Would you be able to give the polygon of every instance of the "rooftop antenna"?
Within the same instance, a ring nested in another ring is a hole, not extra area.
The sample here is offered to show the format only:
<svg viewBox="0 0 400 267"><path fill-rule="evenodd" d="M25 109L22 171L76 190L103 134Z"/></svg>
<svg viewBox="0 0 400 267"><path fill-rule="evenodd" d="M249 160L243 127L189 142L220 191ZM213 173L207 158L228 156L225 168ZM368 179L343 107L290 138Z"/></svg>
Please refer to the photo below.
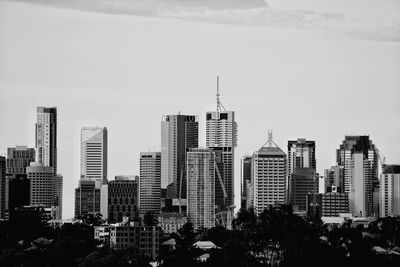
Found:
<svg viewBox="0 0 400 267"><path fill-rule="evenodd" d="M268 146L271 147L273 142L273 136L272 129L268 129L268 142L266 142L270 145Z"/></svg>
<svg viewBox="0 0 400 267"><path fill-rule="evenodd" d="M217 74L217 92L216 96L217 108L217 118L219 118L219 114L222 109L225 111L226 111L225 107L222 104L220 100L219 85L219 77Z"/></svg>

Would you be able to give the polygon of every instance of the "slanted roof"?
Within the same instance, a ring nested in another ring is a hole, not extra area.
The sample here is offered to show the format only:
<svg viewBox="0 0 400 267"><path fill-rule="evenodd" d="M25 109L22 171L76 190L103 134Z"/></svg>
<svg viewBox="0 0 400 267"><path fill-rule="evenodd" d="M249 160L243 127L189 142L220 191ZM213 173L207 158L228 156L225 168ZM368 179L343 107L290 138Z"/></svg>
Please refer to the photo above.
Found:
<svg viewBox="0 0 400 267"><path fill-rule="evenodd" d="M258 150L259 154L261 153L264 154L264 153L271 154L285 154L283 150L273 141L272 131L269 130L268 133L268 139L266 143Z"/></svg>
<svg viewBox="0 0 400 267"><path fill-rule="evenodd" d="M176 244L176 243L175 239L172 238L162 243L162 245L173 246L177 245Z"/></svg>
<svg viewBox="0 0 400 267"><path fill-rule="evenodd" d="M217 247L213 242L209 241L199 241L195 242L192 246L193 246L200 249L210 249L217 248Z"/></svg>

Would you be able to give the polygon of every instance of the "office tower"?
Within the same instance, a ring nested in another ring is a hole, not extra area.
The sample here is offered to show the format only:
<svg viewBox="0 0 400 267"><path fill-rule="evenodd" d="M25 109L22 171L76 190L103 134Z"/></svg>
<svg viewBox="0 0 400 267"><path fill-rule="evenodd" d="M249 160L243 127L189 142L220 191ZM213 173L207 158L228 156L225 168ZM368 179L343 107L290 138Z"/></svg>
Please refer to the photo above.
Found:
<svg viewBox="0 0 400 267"><path fill-rule="evenodd" d="M320 220L322 215L322 205L323 207L322 200L322 194L318 193L308 193L306 196L306 214L309 219L314 220Z"/></svg>
<svg viewBox="0 0 400 267"><path fill-rule="evenodd" d="M256 214L259 215L266 208L270 205L281 204L285 203L286 187L287 187L286 180L286 171L287 165L286 155L275 143L272 138L272 132L270 130L268 136L268 141L257 151L253 153L252 161L253 177L252 176L253 183L253 204Z"/></svg>
<svg viewBox="0 0 400 267"><path fill-rule="evenodd" d="M83 218L89 215L94 215L100 213L100 202L101 180L97 179L85 178L87 179L80 179L79 183L78 188L75 189L75 218Z"/></svg>
<svg viewBox="0 0 400 267"><path fill-rule="evenodd" d="M372 174L372 182L377 181L378 179L378 151L375 146L369 138L369 136L345 136L345 139L336 152L337 160L337 166L341 166L343 168L344 184L344 192L348 194L350 193L350 166L352 159L353 161L352 155L357 152L358 153L362 153L364 159L368 160L371 168Z"/></svg>
<svg viewBox="0 0 400 267"><path fill-rule="evenodd" d="M123 176L116 176L114 181L108 181L108 222L113 223L122 222L123 217L127 217L131 221L137 221L139 216L138 201L138 188L139 176Z"/></svg>
<svg viewBox="0 0 400 267"><path fill-rule="evenodd" d="M42 163L31 163L31 166L26 167L26 171L29 181L30 179L30 206L42 206L45 208L55 208L54 201L55 197L54 182L54 168L52 167L46 166Z"/></svg>
<svg viewBox="0 0 400 267"><path fill-rule="evenodd" d="M400 216L400 165L382 165L382 172L380 182L380 193L379 197L380 205L380 217L393 216Z"/></svg>
<svg viewBox="0 0 400 267"><path fill-rule="evenodd" d="M288 141L288 176L293 172L295 168L309 168L316 169L315 148L315 141L308 141L303 138L299 138L295 141Z"/></svg>
<svg viewBox="0 0 400 267"><path fill-rule="evenodd" d="M247 208L248 191L247 188L252 185L251 184L251 168L252 156L244 156L241 160L241 208Z"/></svg>
<svg viewBox="0 0 400 267"><path fill-rule="evenodd" d="M215 152L216 159L221 159L221 163L216 166L217 174L215 182L215 199L218 210L222 210L231 206L234 205L234 148L237 147L237 123L235 120L235 111L226 111L220 100L219 87L219 79L217 76L217 104L216 111L206 113L206 148L212 148Z"/></svg>
<svg viewBox="0 0 400 267"><path fill-rule="evenodd" d="M44 167L53 167L54 177L57 173L57 107L37 107L36 139L36 162L42 163Z"/></svg>
<svg viewBox="0 0 400 267"><path fill-rule="evenodd" d="M325 190L327 193L327 189L330 187L334 186L339 189L338 190L342 192L344 189L344 167L342 166L333 166L329 169L325 169Z"/></svg>
<svg viewBox="0 0 400 267"><path fill-rule="evenodd" d="M198 147L198 121L196 116L190 115L182 115L169 115L163 116L161 124L161 187L165 195L165 207L162 208L168 211L178 211L178 202L182 205L186 200L187 196L186 187L186 153L188 149Z"/></svg>
<svg viewBox="0 0 400 267"><path fill-rule="evenodd" d="M26 172L26 167L30 166L30 163L35 161L35 152L34 148L29 148L26 146L17 146L15 147L11 147L7 149L6 172L8 176L12 176L16 174L25 174Z"/></svg>
<svg viewBox="0 0 400 267"><path fill-rule="evenodd" d="M107 181L107 171L108 133L106 127L83 127L81 131L81 178L90 178L101 179L105 184Z"/></svg>
<svg viewBox="0 0 400 267"><path fill-rule="evenodd" d="M161 206L161 152L141 152L140 155L140 167L139 190L139 210L142 217L146 212L151 211L157 214L160 212Z"/></svg>
<svg viewBox="0 0 400 267"><path fill-rule="evenodd" d="M342 193L339 188L335 186L332 186L327 188L327 192L323 194L322 195L322 216L325 217L336 217L340 215L340 213L349 213L349 207L348 196L346 193Z"/></svg>
<svg viewBox="0 0 400 267"><path fill-rule="evenodd" d="M15 210L21 207L30 205L30 181L27 176L27 174L16 174L10 178L9 177L8 184L8 217L10 220L14 218Z"/></svg>
<svg viewBox="0 0 400 267"><path fill-rule="evenodd" d="M215 155L213 149L193 148L187 153L187 175L188 179L187 190L188 194L187 221L193 224L194 229L207 228L213 227L215 224Z"/></svg>
<svg viewBox="0 0 400 267"><path fill-rule="evenodd" d="M6 158L2 156L0 156L0 219L5 219L6 215L6 198L7 200L6 191L7 193L6 186Z"/></svg>
<svg viewBox="0 0 400 267"><path fill-rule="evenodd" d="M365 157L361 150L360 152L354 152L351 157L349 169L349 205L350 211L354 217L369 217L373 215L373 187L374 171L373 166L369 160Z"/></svg>
<svg viewBox="0 0 400 267"><path fill-rule="evenodd" d="M288 184L289 183L288 189L289 193L289 202L292 206L295 212L305 212L307 209L307 202L306 198L307 194L315 194L319 192L318 175L314 168L295 168L289 176Z"/></svg>
<svg viewBox="0 0 400 267"><path fill-rule="evenodd" d="M55 195L54 204L56 211L55 219L60 220L62 219L62 209L63 189L63 177L61 174L57 174L54 178L54 193Z"/></svg>

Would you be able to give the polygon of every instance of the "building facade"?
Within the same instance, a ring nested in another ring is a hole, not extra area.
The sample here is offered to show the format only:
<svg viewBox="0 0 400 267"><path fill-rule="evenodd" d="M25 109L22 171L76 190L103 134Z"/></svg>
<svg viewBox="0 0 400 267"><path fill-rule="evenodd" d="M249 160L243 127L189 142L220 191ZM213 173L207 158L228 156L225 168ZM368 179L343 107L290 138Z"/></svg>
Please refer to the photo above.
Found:
<svg viewBox="0 0 400 267"><path fill-rule="evenodd" d="M289 202L292 206L295 212L305 212L307 209L307 199L306 201L307 194L317 194L319 191L319 178L314 168L295 168L289 176L289 181L288 179L289 184L288 188L289 194Z"/></svg>
<svg viewBox="0 0 400 267"><path fill-rule="evenodd" d="M295 168L309 168L316 169L315 146L315 141L308 141L304 138L299 138L295 141L288 141L288 175L294 172Z"/></svg>
<svg viewBox="0 0 400 267"><path fill-rule="evenodd" d="M234 150L237 145L237 123L235 120L235 111L220 111L218 108L216 112L206 112L206 147L214 150L216 158L220 159L218 164L216 165L217 176L215 182L215 198L216 204L219 210L222 210L231 206L234 205Z"/></svg>
<svg viewBox="0 0 400 267"><path fill-rule="evenodd" d="M268 140L258 151L254 152L252 159L252 168L253 204L256 214L258 215L271 205L282 204L286 202L286 198L287 182L286 178L287 164L286 154L276 145L272 139L272 132L270 132Z"/></svg>
<svg viewBox="0 0 400 267"><path fill-rule="evenodd" d="M108 143L108 132L106 127L83 127L81 130L81 178L92 178L99 179L103 181L103 183L107 183Z"/></svg>
<svg viewBox="0 0 400 267"><path fill-rule="evenodd" d="M78 188L75 189L75 218L82 218L89 215L95 215L101 213L100 208L101 180L95 179L86 178L84 179L80 179Z"/></svg>
<svg viewBox="0 0 400 267"><path fill-rule="evenodd" d="M139 195L138 190L138 183L139 177L135 176L116 176L114 181L109 181L108 186L108 222L113 223L122 222L123 217L127 217L131 221L137 221L139 216L138 199Z"/></svg>
<svg viewBox="0 0 400 267"><path fill-rule="evenodd" d="M349 206L348 195L345 193L339 192L335 186L331 186L333 187L327 191L331 191L323 194L322 195L322 216L325 217L337 217L342 213L349 213Z"/></svg>
<svg viewBox="0 0 400 267"><path fill-rule="evenodd" d="M160 213L161 205L161 152L141 152L140 155L139 197L139 210L141 216L150 211L156 214Z"/></svg>
<svg viewBox="0 0 400 267"><path fill-rule="evenodd" d="M43 166L43 163L31 163L31 166L27 167L26 170L27 176L30 181L30 206L41 206L45 208L55 208L54 201L55 197L54 182L54 171L53 167Z"/></svg>
<svg viewBox="0 0 400 267"><path fill-rule="evenodd" d="M252 160L252 156L244 156L241 160L241 208L247 208L248 193L248 189L249 185L251 189L251 176L252 164L251 166Z"/></svg>
<svg viewBox="0 0 400 267"><path fill-rule="evenodd" d="M174 211L178 209L174 203L177 203L177 200L187 198L186 185L187 187L186 166L186 153L188 149L198 147L198 120L196 116L192 115L169 115L163 116L161 123L161 186L163 198L163 209L167 211Z"/></svg>
<svg viewBox="0 0 400 267"><path fill-rule="evenodd" d="M382 172L380 180L380 190L379 194L380 208L380 217L393 216L400 216L400 165L382 165Z"/></svg>
<svg viewBox="0 0 400 267"><path fill-rule="evenodd" d="M0 156L0 219L6 219L6 212L7 204L6 206L7 194L7 190L6 185L7 187L6 174L6 158L2 156Z"/></svg>
<svg viewBox="0 0 400 267"><path fill-rule="evenodd" d="M193 224L194 229L207 228L212 228L215 224L215 155L212 149L194 148L187 153L187 175L188 179L187 190L188 194L187 221Z"/></svg>
<svg viewBox="0 0 400 267"><path fill-rule="evenodd" d="M163 232L163 233L168 234L176 233L179 229L183 227L183 225L187 223L187 218L184 214L180 213L162 213L158 215L158 224L161 228Z"/></svg>

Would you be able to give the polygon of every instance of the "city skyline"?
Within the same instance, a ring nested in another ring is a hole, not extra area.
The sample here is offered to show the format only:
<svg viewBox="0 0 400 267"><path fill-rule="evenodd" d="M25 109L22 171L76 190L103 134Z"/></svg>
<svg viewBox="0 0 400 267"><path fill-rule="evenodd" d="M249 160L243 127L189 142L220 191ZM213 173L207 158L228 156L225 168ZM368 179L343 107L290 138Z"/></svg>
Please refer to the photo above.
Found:
<svg viewBox="0 0 400 267"><path fill-rule="evenodd" d="M37 106L56 106L58 142L57 166L64 179L63 218L73 217L74 190L80 178L80 129L85 126L106 126L109 134L108 159L108 177L111 181L116 175L139 175L139 152L160 151L160 120L164 114L193 114L199 116L199 146L206 147L206 111L215 110L215 76L220 75L220 91L224 104L235 112L235 119L238 123L238 146L235 150L235 205L240 207L240 159L245 155L251 155L267 139L267 129L273 129L275 142L284 149L288 140L303 138L316 141L317 172L321 175L336 163L336 150L347 134L368 134L389 164L399 164L400 158L399 136L400 96L398 31L384 32L382 38L368 38L380 34L371 34L369 23L365 26L367 35L353 34L354 30L331 28L312 28L312 22L302 29L287 27L256 27L240 23L203 23L196 20L97 13L42 6L20 2L0 1L0 15L4 23L0 23L0 123L3 129L0 140L0 153L6 153L8 147L19 145L35 146L34 126ZM388 10L391 15L398 7L398 3L390 2L385 6L370 0L366 4L369 8L356 11L388 24L394 16L386 16ZM347 18L355 13L355 9L343 1L335 1L336 7L327 7ZM298 5L286 0L280 2L270 1L271 11L281 9L289 15ZM326 11L314 0L303 9L312 10L316 16ZM250 18L257 21L258 15L250 12Z"/></svg>

